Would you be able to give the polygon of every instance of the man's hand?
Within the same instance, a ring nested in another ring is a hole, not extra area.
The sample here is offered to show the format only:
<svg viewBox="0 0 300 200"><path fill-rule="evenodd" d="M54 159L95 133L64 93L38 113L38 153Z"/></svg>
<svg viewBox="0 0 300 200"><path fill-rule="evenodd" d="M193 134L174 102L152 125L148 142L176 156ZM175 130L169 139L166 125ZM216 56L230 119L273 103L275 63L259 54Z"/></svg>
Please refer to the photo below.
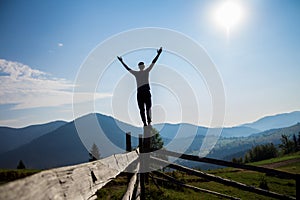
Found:
<svg viewBox="0 0 300 200"><path fill-rule="evenodd" d="M162 51L162 47L161 47L157 50L157 54L154 59L153 59L151 64L147 69L150 71L153 67L156 62Z"/></svg>
<svg viewBox="0 0 300 200"><path fill-rule="evenodd" d="M117 57L120 62L124 61L122 59L122 57L117 56Z"/></svg>
<svg viewBox="0 0 300 200"><path fill-rule="evenodd" d="M157 51L158 54L161 54L162 50L162 47L160 47Z"/></svg>
<svg viewBox="0 0 300 200"><path fill-rule="evenodd" d="M117 56L118 59L122 64L128 71L132 71L131 70L123 61L122 57L121 56Z"/></svg>

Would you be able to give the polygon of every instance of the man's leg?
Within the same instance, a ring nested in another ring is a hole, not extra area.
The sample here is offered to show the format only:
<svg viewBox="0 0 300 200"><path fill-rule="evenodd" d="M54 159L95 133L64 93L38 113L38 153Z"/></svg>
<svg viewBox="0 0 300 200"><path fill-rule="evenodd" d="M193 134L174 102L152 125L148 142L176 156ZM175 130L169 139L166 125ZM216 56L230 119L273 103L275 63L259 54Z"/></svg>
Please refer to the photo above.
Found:
<svg viewBox="0 0 300 200"><path fill-rule="evenodd" d="M147 126L145 114L144 101L143 95L138 93L137 97L138 105L140 111L140 115L143 122L144 126Z"/></svg>
<svg viewBox="0 0 300 200"><path fill-rule="evenodd" d="M145 94L145 97L146 110L148 125L151 124L152 121L151 116L152 118L151 113L151 108L152 104L151 99L151 95L150 90L146 96Z"/></svg>

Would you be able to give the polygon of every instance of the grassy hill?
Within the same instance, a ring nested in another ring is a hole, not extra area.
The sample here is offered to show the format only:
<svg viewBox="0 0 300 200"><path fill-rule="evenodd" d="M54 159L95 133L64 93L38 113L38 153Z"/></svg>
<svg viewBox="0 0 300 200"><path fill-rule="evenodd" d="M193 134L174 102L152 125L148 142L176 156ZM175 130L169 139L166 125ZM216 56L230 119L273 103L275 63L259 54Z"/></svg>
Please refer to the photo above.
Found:
<svg viewBox="0 0 300 200"><path fill-rule="evenodd" d="M281 139L280 141L282 135L286 135L290 137L294 134L296 134L297 135L300 130L300 123L298 123L294 125L289 127L269 130L256 134L254 134L248 137L234 138L223 138L219 140L210 154L209 157L217 158L222 159L231 160L233 156L232 155L236 154L239 152L243 152L243 153L255 146L262 144L272 143L275 145L277 145L281 143Z"/></svg>
<svg viewBox="0 0 300 200"><path fill-rule="evenodd" d="M221 169L205 171L211 174L243 183L249 185L260 187L261 184L266 184L269 188L270 191L295 197L296 193L296 184L294 180L275 178L277 177L266 176L265 174L256 172L231 168L223 168ZM155 182L150 178L149 185L146 185L146 199L173 199L177 200L182 199L220 199L220 197L202 192L196 192L190 189L187 189L170 183L161 185L159 182ZM194 176L188 175L182 172L176 171L168 172L167 174L187 184L228 195L243 199L255 199L268 200L272 198L245 191L218 183L210 181ZM292 173L300 174L300 152L292 154L283 157L266 160L255 163L251 163L252 165L268 167L275 166L276 169ZM126 174L121 174L98 192L98 199L121 199L127 188L127 178ZM159 187L156 186L158 183Z"/></svg>
<svg viewBox="0 0 300 200"><path fill-rule="evenodd" d="M0 169L0 185L12 181L26 177L32 175L41 171L42 170L30 169Z"/></svg>

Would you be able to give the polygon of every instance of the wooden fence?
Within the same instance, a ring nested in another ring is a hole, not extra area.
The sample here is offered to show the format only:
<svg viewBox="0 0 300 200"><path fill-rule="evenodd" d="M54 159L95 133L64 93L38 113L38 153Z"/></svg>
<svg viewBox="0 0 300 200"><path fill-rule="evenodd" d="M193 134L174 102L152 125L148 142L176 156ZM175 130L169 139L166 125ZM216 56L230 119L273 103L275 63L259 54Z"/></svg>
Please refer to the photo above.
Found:
<svg viewBox="0 0 300 200"><path fill-rule="evenodd" d="M299 174L293 174L272 169L248 165L244 165L220 160L177 153L165 150L156 150L155 154L151 154L151 127L144 128L144 135L139 135L139 148L132 151L130 133L126 133L126 147L127 153L114 155L97 161L82 164L46 170L26 178L14 181L0 186L0 199L6 200L19 199L82 199L92 199L96 198L95 193L115 177L126 169L134 173L128 176L128 188L122 200L140 199L145 200L145 186L150 176L161 181L166 181L200 192L206 192L221 197L231 199L238 199L238 198L183 183L159 171L151 170L150 162L161 166L165 166L213 181L255 193L278 199L300 199L300 183ZM282 178L293 179L296 181L296 198L271 191L265 190L203 172L189 168L157 158L155 155L162 155L166 157L170 156L193 161L213 164L242 169L255 171Z"/></svg>
<svg viewBox="0 0 300 200"><path fill-rule="evenodd" d="M183 154L161 149L162 150L156 150L154 156L144 158L142 161L142 165L149 165L149 163L155 163L156 165L165 166L191 174L208 180L217 182L226 185L231 186L243 190L270 197L278 199L300 199L300 174L294 174L267 168L241 164L220 160L209 158ZM248 170L264 173L269 176L273 176L284 179L294 179L296 183L296 198L282 194L277 193L272 191L266 190L227 179L203 172L192 169L173 163L166 161L156 157L160 155L164 157L169 157L169 156L193 161L206 163ZM231 199L238 199L235 197L230 197L227 195L221 194L214 191L207 190L189 185L184 184L179 181L172 181L171 178L156 172L156 174L160 174L164 179L173 183L192 189L196 191L200 191L210 193L219 196ZM144 135L147 136L147 140L146 137L142 143L140 141L141 153L146 153L154 150L149 148L151 146L149 137L152 134L147 133L148 129L144 129ZM141 178L141 188L144 188L145 178ZM142 175L144 177L148 177L147 172ZM142 189L141 191L141 197L144 197Z"/></svg>
<svg viewBox="0 0 300 200"><path fill-rule="evenodd" d="M185 172L189 174L204 178L211 181L217 182L223 184L227 186L231 186L242 190L247 191L266 196L278 199L296 199L293 197L266 190L252 186L247 185L239 182L223 178L210 174L200 171L192 169L176 164L165 161L161 159L155 158L151 158L151 162L162 165L163 166L167 166L174 169ZM208 191L209 193L213 193L213 191ZM230 197L233 198L235 197Z"/></svg>
<svg viewBox="0 0 300 200"><path fill-rule="evenodd" d="M114 155L100 160L82 164L46 170L25 178L8 183L0 187L0 200L29 200L33 199L38 200L53 199L54 200L66 199L79 200L94 199L96 191L101 188L111 180L126 169L132 162L138 159L138 150L126 153Z"/></svg>

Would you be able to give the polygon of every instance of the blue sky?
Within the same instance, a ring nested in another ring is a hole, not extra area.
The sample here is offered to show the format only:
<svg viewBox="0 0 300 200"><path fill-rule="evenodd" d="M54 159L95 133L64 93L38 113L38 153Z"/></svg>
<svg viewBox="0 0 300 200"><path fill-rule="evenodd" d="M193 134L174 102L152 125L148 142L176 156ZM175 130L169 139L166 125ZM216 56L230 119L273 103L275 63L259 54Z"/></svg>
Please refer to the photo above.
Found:
<svg viewBox="0 0 300 200"><path fill-rule="evenodd" d="M0 22L1 26L0 41L0 114L0 125L18 127L60 119L69 121L73 119L72 108L72 91L74 82L81 65L92 50L100 43L111 36L131 29L147 27L158 27L171 29L182 33L190 37L202 46L215 64L224 84L226 99L226 109L225 126L231 126L253 121L263 116L279 113L300 110L300 75L300 2L293 0L249 0L245 1L234 0L241 8L244 17L230 31L230 36L214 19L215 9L225 1L217 0L183 1L184 0L154 1L43 1L0 0ZM202 94L198 94L200 107L200 125L210 126L210 109L206 109L204 105L209 104L209 94L206 90ZM110 105L112 89L97 99L96 111L111 115ZM154 50L126 56L124 58L134 69L139 55L149 63L155 54ZM160 101L156 94L165 92L161 89L153 87L153 101L161 104L153 109L159 113L165 105L167 110L168 101ZM120 117L121 120L132 122L136 125L140 124L133 95L130 106L132 115L131 120ZM158 62L164 65L173 65L176 59L165 52ZM182 121L190 122L188 119L173 118L164 113L168 117L162 118L157 114L157 122L166 121L175 123ZM112 65L111 73L123 76L127 72L115 61ZM204 84L200 81L201 88L205 88ZM192 87L198 88L196 84L191 83ZM159 73L159 69L155 69L155 73Z"/></svg>

